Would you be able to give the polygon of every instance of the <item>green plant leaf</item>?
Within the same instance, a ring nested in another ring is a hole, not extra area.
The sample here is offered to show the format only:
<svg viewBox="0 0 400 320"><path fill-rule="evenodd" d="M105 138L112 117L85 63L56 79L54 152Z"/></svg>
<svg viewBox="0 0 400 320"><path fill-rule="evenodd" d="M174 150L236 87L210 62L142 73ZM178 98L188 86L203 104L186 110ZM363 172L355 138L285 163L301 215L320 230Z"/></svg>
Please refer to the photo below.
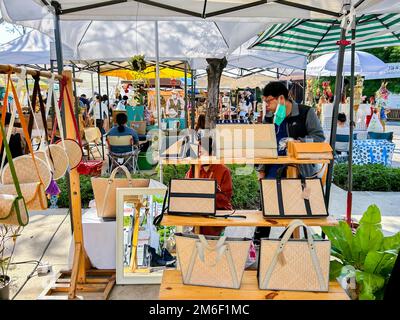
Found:
<svg viewBox="0 0 400 320"><path fill-rule="evenodd" d="M399 232L392 236L386 237L383 240L382 246L382 250L391 250L393 249L399 251L400 249L400 232Z"/></svg>
<svg viewBox="0 0 400 320"><path fill-rule="evenodd" d="M373 274L378 274L387 277L391 272L394 266L398 254L394 251L388 251L382 252L372 251L367 254L364 265L364 271Z"/></svg>
<svg viewBox="0 0 400 320"><path fill-rule="evenodd" d="M330 280L335 280L340 276L342 271L343 265L342 263L336 260L332 260L330 263Z"/></svg>
<svg viewBox="0 0 400 320"><path fill-rule="evenodd" d="M358 227L356 234L353 240L353 247L354 253L357 253L357 256L353 255L355 261L358 265L359 269L364 263L365 259L367 255L370 251L378 251L382 245L383 239L383 234L380 228L375 225L369 224L363 224Z"/></svg>
<svg viewBox="0 0 400 320"><path fill-rule="evenodd" d="M367 272L360 271L356 271L356 282L359 284L360 288L360 292L359 299L362 300L375 300L376 298L374 293L383 288L385 283L385 278L379 275L372 274Z"/></svg>
<svg viewBox="0 0 400 320"><path fill-rule="evenodd" d="M372 225L380 224L381 222L381 214L379 208L374 204L372 205L370 205L364 213L360 221L360 225L365 224L374 224Z"/></svg>
<svg viewBox="0 0 400 320"><path fill-rule="evenodd" d="M345 221L340 221L338 226L328 227L322 227L323 232L326 234L332 245L332 253L337 257L341 259L343 263L352 262L352 254L351 247L353 240L353 236L350 228Z"/></svg>

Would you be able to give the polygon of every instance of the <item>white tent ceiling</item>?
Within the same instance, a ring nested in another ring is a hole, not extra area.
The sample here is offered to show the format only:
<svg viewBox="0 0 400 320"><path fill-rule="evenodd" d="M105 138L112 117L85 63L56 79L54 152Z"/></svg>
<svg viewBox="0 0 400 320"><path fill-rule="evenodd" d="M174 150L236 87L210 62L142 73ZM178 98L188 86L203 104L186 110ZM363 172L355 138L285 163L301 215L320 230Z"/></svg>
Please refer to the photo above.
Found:
<svg viewBox="0 0 400 320"><path fill-rule="evenodd" d="M61 7L61 20L131 20L135 17L139 20L174 20L205 19L217 21L257 21L270 21L270 18L278 19L295 18L311 19L337 17L342 14L343 1L351 2L357 7L357 14L399 12L398 0L289 0L271 0L267 1L245 0L150 0L116 0L110 1L78 0L57 0ZM41 19L42 12L38 11L36 7L46 8L53 1L47 0L3 0L3 9L13 21L32 20ZM22 1L24 10L20 10Z"/></svg>
<svg viewBox="0 0 400 320"><path fill-rule="evenodd" d="M55 60L55 51L54 44L49 37L35 30L29 32L7 43L0 45L0 64L42 65L49 64L51 59ZM73 51L64 45L63 50L65 59L73 59Z"/></svg>

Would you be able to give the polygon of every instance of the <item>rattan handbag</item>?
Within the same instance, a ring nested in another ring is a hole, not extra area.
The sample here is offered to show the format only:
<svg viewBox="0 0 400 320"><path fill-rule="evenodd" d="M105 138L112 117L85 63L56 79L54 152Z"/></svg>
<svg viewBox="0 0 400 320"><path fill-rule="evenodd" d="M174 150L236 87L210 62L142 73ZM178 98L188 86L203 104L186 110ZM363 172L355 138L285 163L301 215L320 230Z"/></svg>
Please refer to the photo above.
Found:
<svg viewBox="0 0 400 320"><path fill-rule="evenodd" d="M293 220L288 226L279 239L261 239L259 259L258 280L260 289L275 290L314 291L327 292L329 285L330 252L331 248L331 244L329 240L314 240L311 229L300 220ZM303 227L306 239L289 239L297 227Z"/></svg>
<svg viewBox="0 0 400 320"><path fill-rule="evenodd" d="M214 287L240 289L242 278L251 243L250 239L207 236L175 233L177 255L182 276L183 283L187 285L209 286Z"/></svg>
<svg viewBox="0 0 400 320"><path fill-rule="evenodd" d="M326 207L321 179L317 178L303 178L305 177L285 179L281 177L283 170L288 166L284 166L277 171L276 179L261 179L260 184L261 198L263 214L267 218L293 218L297 217L306 218L321 217L328 216L328 211Z"/></svg>
<svg viewBox="0 0 400 320"><path fill-rule="evenodd" d="M34 197L38 197L41 199L46 198L45 191L48 187L52 179L52 173L46 163L39 159L36 159L34 153L28 129L19 100L16 90L9 74L8 73L6 93L4 103L7 104L7 99L9 91L9 88L11 88L15 104L27 144L30 155L21 156L13 159L13 164L8 163L3 169L1 176L2 184L6 185L9 184L15 184L15 180L13 176L12 167L16 176L18 176L19 182L26 183L38 183L42 186L38 188L34 188L35 192ZM47 201L40 201L42 210L47 209ZM6 138L0 140L0 149L2 141L6 142ZM19 188L21 193L25 190Z"/></svg>
<svg viewBox="0 0 400 320"><path fill-rule="evenodd" d="M36 156L47 163L50 169L53 174L53 179L58 180L64 176L68 168L69 164L68 160L68 156L64 149L60 146L50 143L47 127L47 122L46 109L41 93L40 84L40 77L37 75L33 76L34 80L34 87L32 97L31 111L29 120L28 129L29 134L31 134L34 121L40 132L40 130L36 121L34 117L34 113L36 109L36 104L39 100L39 107L42 121L43 125L43 134L40 142L39 151L34 152ZM51 96L48 97L51 99Z"/></svg>
<svg viewBox="0 0 400 320"><path fill-rule="evenodd" d="M169 193L168 200L168 214L181 215L215 215L216 211L216 198L217 184L216 180L210 179L171 179L168 192Z"/></svg>
<svg viewBox="0 0 400 320"><path fill-rule="evenodd" d="M274 125L268 124L216 124L216 156L219 158L230 158L234 157L251 159L254 158L278 158L276 137Z"/></svg>
<svg viewBox="0 0 400 320"><path fill-rule="evenodd" d="M91 180L97 212L98 217L116 218L116 188L145 188L149 187L149 179L132 179L130 174L128 170L125 166L119 166L114 169L111 174L109 178L96 177L92 177ZM119 170L121 170L125 173L126 177L124 178L114 178Z"/></svg>
<svg viewBox="0 0 400 320"><path fill-rule="evenodd" d="M29 217L27 207L23 196L15 169L13 165L13 161L10 149L7 141L6 136L3 125L0 120L0 137L2 141L4 137L4 147L13 179L13 185L11 185L16 192L10 192L10 190L5 189L8 187L0 185L0 223L5 224L19 225L23 226L27 225L29 221Z"/></svg>

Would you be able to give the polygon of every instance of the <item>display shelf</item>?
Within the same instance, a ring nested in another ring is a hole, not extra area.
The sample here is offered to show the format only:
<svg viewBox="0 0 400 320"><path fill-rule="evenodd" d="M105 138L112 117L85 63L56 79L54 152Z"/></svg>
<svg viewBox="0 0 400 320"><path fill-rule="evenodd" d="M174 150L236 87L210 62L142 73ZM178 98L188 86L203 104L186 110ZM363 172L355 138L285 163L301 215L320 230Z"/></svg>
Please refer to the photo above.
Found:
<svg viewBox="0 0 400 320"><path fill-rule="evenodd" d="M198 159L190 158L176 159L172 159L160 158L162 165L187 165L222 164L285 164L322 164L329 163L331 160L323 159L310 159L302 160L287 156L281 156L277 158L218 158L214 156L212 157L203 157Z"/></svg>
<svg viewBox="0 0 400 320"><path fill-rule="evenodd" d="M211 218L199 216L182 216L165 214L160 225L167 226L216 226L224 227L231 226L239 227L244 226L277 227L285 227L294 219L286 218L281 218L277 219L273 218L268 219L263 217L262 211L254 210L237 210L233 215L245 215L247 219L239 218ZM315 218L303 218L307 225L312 226L334 226L338 224L338 222L332 215L327 217ZM221 215L228 214L232 211L217 210L216 216Z"/></svg>
<svg viewBox="0 0 400 320"><path fill-rule="evenodd" d="M159 300L350 300L347 294L337 281L331 281L329 284L329 292L323 292L289 291L281 291L261 290L258 288L257 275L257 271L253 270L249 270L244 272L240 289L231 289L202 286L183 285L181 273L179 270L168 270L164 272L159 295Z"/></svg>

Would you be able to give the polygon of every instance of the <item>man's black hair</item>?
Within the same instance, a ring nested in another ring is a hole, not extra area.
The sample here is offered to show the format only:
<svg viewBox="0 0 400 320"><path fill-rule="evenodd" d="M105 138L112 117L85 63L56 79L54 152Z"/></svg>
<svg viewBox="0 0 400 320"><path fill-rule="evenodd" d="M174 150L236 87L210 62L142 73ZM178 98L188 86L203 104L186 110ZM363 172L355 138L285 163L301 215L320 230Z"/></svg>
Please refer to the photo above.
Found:
<svg viewBox="0 0 400 320"><path fill-rule="evenodd" d="M342 122L342 123L346 122L347 118L346 119L346 114L344 113L339 113L338 116L338 121Z"/></svg>
<svg viewBox="0 0 400 320"><path fill-rule="evenodd" d="M123 98L123 100L127 100L126 101L129 99L128 96L124 95Z"/></svg>
<svg viewBox="0 0 400 320"><path fill-rule="evenodd" d="M288 90L284 84L280 82L276 81L272 82L271 82L266 85L263 90L263 96L267 97L270 96L274 97L275 98L280 97L278 96L283 95L285 99L288 99L288 94L289 94Z"/></svg>

